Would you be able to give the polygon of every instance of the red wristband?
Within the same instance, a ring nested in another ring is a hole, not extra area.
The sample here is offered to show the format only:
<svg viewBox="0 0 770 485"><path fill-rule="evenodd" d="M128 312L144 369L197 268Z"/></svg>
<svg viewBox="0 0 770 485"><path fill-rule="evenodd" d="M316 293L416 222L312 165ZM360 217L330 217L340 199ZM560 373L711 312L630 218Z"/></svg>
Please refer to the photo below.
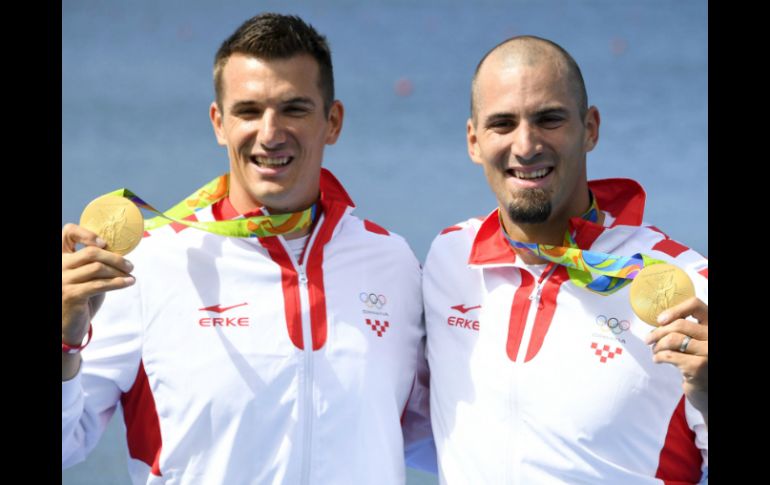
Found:
<svg viewBox="0 0 770 485"><path fill-rule="evenodd" d="M85 343L83 343L79 346L72 346L62 342L62 353L73 354L78 353L87 346L91 339L92 335L92 325L89 324L89 328Z"/></svg>

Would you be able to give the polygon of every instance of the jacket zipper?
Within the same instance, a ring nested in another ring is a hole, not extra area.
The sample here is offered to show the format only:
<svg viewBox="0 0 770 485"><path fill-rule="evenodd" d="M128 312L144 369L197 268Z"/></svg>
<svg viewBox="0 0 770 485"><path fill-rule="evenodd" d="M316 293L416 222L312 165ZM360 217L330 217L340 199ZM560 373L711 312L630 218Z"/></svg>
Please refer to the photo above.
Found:
<svg viewBox="0 0 770 485"><path fill-rule="evenodd" d="M512 454L511 467L508 471L506 479L507 483L520 483L520 474L515 470L520 470L518 464L521 459L521 453L522 443L520 433L520 424L518 396L518 391L519 387L516 383L516 375L521 362L519 360L512 362L512 374L510 382L510 403L512 411L512 428L509 439L513 439L512 448ZM538 310L543 288L548 279L555 271L558 265L550 262L551 267L545 269L536 284L534 289L529 297L530 303L530 307L527 314L521 347L519 347L524 351L520 353L525 360L531 338L531 332Z"/></svg>
<svg viewBox="0 0 770 485"><path fill-rule="evenodd" d="M529 300L533 302L532 306L534 306L534 313L532 313L532 307L528 315L527 325L534 320L529 318L537 313L537 311L543 288L547 280L554 272L559 265L552 263L548 263L552 265L549 269L545 270L536 284L535 288L533 292L529 297Z"/></svg>
<svg viewBox="0 0 770 485"><path fill-rule="evenodd" d="M301 480L300 484L309 484L310 464L313 416L313 351L312 332L310 326L309 310L306 317L306 310L310 308L309 302L308 281L304 264L298 266L298 276L300 288L300 298L302 325L303 343L304 373L302 386L303 404L303 454ZM308 248L311 241L308 241Z"/></svg>
<svg viewBox="0 0 770 485"><path fill-rule="evenodd" d="M300 411L302 419L302 460L300 484L309 485L310 481L312 430L314 413L313 398L313 345L310 312L308 281L306 266L309 255L319 229L323 222L323 215L320 216L306 244L302 254L302 263L298 262L284 240L284 245L294 266L298 276L300 299L300 316L302 324L303 352L303 367L302 382L299 391L299 400L301 407Z"/></svg>

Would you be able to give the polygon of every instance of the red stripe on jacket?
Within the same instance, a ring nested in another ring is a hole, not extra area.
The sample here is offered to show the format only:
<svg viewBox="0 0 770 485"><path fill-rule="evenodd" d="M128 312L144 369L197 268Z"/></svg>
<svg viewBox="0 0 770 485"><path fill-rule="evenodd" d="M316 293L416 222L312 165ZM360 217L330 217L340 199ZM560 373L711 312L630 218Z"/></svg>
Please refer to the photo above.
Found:
<svg viewBox="0 0 770 485"><path fill-rule="evenodd" d="M327 169L322 169L320 179L319 217L324 214L322 225L318 229L312 248L305 248L303 255L307 254L306 272L310 310L310 319L313 351L322 348L327 338L327 319L323 270L323 255L324 247L330 240L336 227L348 207L354 207L353 202L338 180ZM304 349L302 330L300 287L299 276L289 255L277 237L260 237L259 242L267 251L272 260L280 267L282 292L284 297L284 310L289 338L298 349ZM214 204L212 212L216 220L231 219L239 215L227 197ZM244 215L246 217L264 213L259 209Z"/></svg>
<svg viewBox="0 0 770 485"><path fill-rule="evenodd" d="M150 466L152 475L161 476L159 461L162 445L158 414L147 376L141 360L133 387L121 396L129 455L133 458L141 461Z"/></svg>
<svg viewBox="0 0 770 485"><path fill-rule="evenodd" d="M659 462L655 477L663 480L666 485L697 484L701 478L702 454L695 444L695 433L690 429L686 419L685 408L685 399L683 395L671 418L663 448L660 453Z"/></svg>
<svg viewBox="0 0 770 485"><path fill-rule="evenodd" d="M559 266L545 283L536 313L534 325L529 343L525 362L531 361L539 351L552 322L556 307L556 299L561 286L565 282L569 280L569 276L564 266Z"/></svg>
<svg viewBox="0 0 770 485"><path fill-rule="evenodd" d="M506 346L507 355L512 361L516 360L521 342L531 301L529 300L529 296L535 285L534 277L527 271L520 269L521 281L519 287L516 291L511 306L509 321L509 328Z"/></svg>

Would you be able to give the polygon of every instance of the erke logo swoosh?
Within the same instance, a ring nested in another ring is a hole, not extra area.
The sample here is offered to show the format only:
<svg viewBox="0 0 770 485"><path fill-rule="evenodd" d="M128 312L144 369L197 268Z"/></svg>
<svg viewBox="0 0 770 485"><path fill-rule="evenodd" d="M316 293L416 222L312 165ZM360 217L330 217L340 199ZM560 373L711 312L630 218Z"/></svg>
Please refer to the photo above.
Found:
<svg viewBox="0 0 770 485"><path fill-rule="evenodd" d="M225 307L221 307L219 304L212 306L199 309L201 311L209 311L217 313L222 313L231 309L242 306L247 305L246 301L245 303L238 304L231 306Z"/></svg>
<svg viewBox="0 0 770 485"><path fill-rule="evenodd" d="M466 308L463 304L462 304L454 306L450 307L450 308L458 311L464 314L472 310L476 309L481 308L481 305L479 305L471 307Z"/></svg>

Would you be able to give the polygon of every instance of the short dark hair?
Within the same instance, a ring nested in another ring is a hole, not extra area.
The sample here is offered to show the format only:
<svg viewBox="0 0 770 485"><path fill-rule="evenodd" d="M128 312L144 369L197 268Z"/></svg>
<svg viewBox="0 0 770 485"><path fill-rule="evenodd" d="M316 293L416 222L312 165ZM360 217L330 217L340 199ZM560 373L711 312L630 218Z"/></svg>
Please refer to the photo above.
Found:
<svg viewBox="0 0 770 485"><path fill-rule="evenodd" d="M553 49L565 63L567 70L567 77L576 96L579 114L582 121L585 117L588 109L587 94L583 77L580 68L574 59L564 48L552 41L539 37L527 35L522 35L509 38L501 42L487 52L478 64L474 73L471 90L471 117L475 125L476 117L476 113L477 77L484 62L492 53L513 43L522 43L533 45L542 44Z"/></svg>
<svg viewBox="0 0 770 485"><path fill-rule="evenodd" d="M324 112L328 114L334 100L334 86L331 53L326 38L318 33L314 28L297 16L285 15L273 13L262 13L247 20L229 37L222 44L215 55L213 76L217 103L221 110L223 93L222 78L224 68L230 56L239 53L265 60L280 59L287 59L296 55L307 54L311 56L317 61L319 68L318 84L324 100Z"/></svg>

